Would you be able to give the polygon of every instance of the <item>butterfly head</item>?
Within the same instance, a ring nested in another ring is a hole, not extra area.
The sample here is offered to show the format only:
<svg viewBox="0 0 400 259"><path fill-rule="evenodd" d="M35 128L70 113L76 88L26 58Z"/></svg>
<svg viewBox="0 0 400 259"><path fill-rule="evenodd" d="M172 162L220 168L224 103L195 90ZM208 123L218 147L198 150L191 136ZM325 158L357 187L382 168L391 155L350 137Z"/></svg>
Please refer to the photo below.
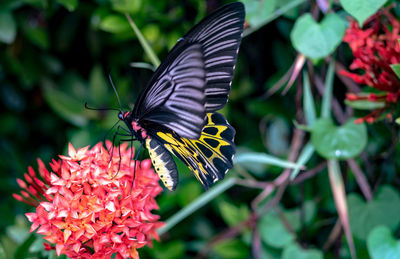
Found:
<svg viewBox="0 0 400 259"><path fill-rule="evenodd" d="M118 118L125 123L131 132L132 135L135 136L136 139L140 141L144 141L148 136L146 130L139 125L137 121L138 120L133 120L131 116L131 114L133 113L129 112L120 111L118 114Z"/></svg>
<svg viewBox="0 0 400 259"><path fill-rule="evenodd" d="M127 120L130 114L130 112L119 111L118 116L119 120L123 121Z"/></svg>

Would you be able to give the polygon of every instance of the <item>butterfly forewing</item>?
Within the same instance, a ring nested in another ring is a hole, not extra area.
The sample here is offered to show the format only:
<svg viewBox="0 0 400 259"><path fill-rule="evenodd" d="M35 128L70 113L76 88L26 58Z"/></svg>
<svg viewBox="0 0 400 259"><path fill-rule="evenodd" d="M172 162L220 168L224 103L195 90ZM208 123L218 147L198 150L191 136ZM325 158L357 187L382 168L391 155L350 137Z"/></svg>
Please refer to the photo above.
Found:
<svg viewBox="0 0 400 259"><path fill-rule="evenodd" d="M139 110L142 115L138 118L140 123L145 124L146 121L151 121L172 129L180 135L190 138L197 138L200 134L202 128L204 124L205 110L204 103L205 105L205 73L202 49L200 44L191 44L183 48L157 80L153 83L155 84L145 92L145 97L140 105Z"/></svg>
<svg viewBox="0 0 400 259"><path fill-rule="evenodd" d="M192 122L187 120L181 123L175 119L181 119L184 114L177 116L173 110L173 116L165 116L167 113L163 107L166 102L159 100L159 96L168 97L164 92L174 91L172 79L166 71L170 71L174 65L179 64L174 61L184 50L195 44L200 46L202 52L204 83L203 88L204 102L203 107L206 112L213 112L224 107L227 102L234 71L235 64L243 30L244 20L244 7L242 3L238 2L224 6L208 16L198 24L193 27L176 45L169 53L166 59L155 72L149 83L139 97L134 109L134 117L140 120L149 119L150 115L152 121L166 126L173 130L182 137L193 139L200 137L200 130L195 131L194 128L201 129L203 125L199 125L197 118L191 118ZM177 105L175 100L172 100L168 103ZM182 93L186 96L190 95L183 90ZM197 93L191 97L197 98ZM196 109L196 115L201 114ZM159 105L160 109L154 110Z"/></svg>
<svg viewBox="0 0 400 259"><path fill-rule="evenodd" d="M240 3L234 3L221 8L190 30L183 39L183 42L200 42L204 49L204 53L206 73L206 82L207 84L205 93L207 100L205 107L207 112L212 112L223 108L227 102L237 57L238 50L240 45L244 22L244 18L245 14L243 5Z"/></svg>

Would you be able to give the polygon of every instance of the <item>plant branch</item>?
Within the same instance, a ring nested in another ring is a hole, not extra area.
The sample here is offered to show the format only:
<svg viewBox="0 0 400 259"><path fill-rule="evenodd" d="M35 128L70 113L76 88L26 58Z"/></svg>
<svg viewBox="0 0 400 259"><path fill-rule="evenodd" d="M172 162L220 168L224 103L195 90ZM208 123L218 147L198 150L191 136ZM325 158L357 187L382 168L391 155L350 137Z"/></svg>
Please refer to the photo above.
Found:
<svg viewBox="0 0 400 259"><path fill-rule="evenodd" d="M372 193L371 188L369 184L367 179L361 169L355 161L354 159L348 159L347 162L352 171L361 190L366 200L369 201L371 200L373 196Z"/></svg>

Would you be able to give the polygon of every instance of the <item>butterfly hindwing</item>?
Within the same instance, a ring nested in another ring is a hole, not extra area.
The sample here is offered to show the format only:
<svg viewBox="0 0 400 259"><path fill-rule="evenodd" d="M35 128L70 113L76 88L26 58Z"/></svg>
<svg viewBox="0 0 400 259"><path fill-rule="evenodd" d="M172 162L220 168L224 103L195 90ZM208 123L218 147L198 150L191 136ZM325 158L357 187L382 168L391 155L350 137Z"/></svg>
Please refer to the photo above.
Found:
<svg viewBox="0 0 400 259"><path fill-rule="evenodd" d="M232 159L235 153L235 148L233 142L235 131L221 114L217 113L207 113L207 123L204 127L199 139L192 139L182 138L173 133L158 132L157 137L167 150L172 153L187 165L201 183L205 189L208 189L212 184L218 180L223 179L227 171L233 167Z"/></svg>
<svg viewBox="0 0 400 259"><path fill-rule="evenodd" d="M159 177L165 186L171 191L175 190L178 182L178 174L177 170L176 165L171 155L167 150L160 142L153 138L146 138L146 148L148 149L151 161Z"/></svg>

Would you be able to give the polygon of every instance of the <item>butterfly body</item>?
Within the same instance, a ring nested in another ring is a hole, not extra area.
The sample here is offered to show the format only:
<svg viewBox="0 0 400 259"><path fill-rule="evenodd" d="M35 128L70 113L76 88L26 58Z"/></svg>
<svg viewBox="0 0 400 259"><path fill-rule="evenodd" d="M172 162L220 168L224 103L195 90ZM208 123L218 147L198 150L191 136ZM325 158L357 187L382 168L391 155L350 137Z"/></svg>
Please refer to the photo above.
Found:
<svg viewBox="0 0 400 259"><path fill-rule="evenodd" d="M231 85L244 23L244 6L239 1L222 7L204 19L179 40L175 47L170 51L166 59L157 69L148 84L140 94L132 112L120 113L119 119L124 121L133 139L137 139L148 149L153 165L161 180L168 189L174 190L178 182L178 172L172 154L186 164L206 190L216 181L222 179L228 170L233 167L232 159L235 153L234 139L235 131L223 116L215 111L224 107L227 102Z"/></svg>

